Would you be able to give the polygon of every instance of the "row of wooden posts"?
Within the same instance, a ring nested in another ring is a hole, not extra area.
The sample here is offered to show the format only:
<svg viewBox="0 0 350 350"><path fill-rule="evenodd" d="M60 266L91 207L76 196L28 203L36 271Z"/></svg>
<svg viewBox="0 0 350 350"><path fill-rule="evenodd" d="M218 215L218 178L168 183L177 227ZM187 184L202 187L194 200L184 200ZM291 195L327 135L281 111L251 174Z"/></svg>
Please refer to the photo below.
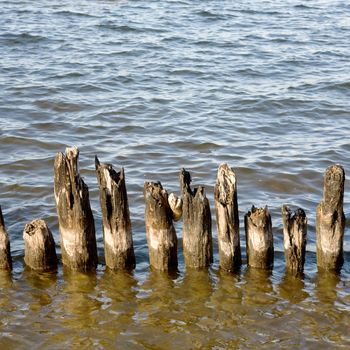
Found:
<svg viewBox="0 0 350 350"><path fill-rule="evenodd" d="M176 270L178 265L177 248L177 238L173 222L183 218L183 251L186 268L203 268L209 266L213 259L210 205L202 186L192 189L190 173L183 169L180 172L181 196L169 195L160 183L145 182L144 186L146 231L150 265L155 269L165 271ZM88 188L79 174L78 165L79 152L76 146L56 155L54 166L54 191L60 229L62 260L63 265L73 270L88 271L95 269L98 261L94 221L90 205ZM124 170L116 172L110 164L101 164L96 156L95 163L100 195L103 223L105 258L106 265L113 270L132 270L135 266L135 258ZM331 165L325 172L323 198L317 207L316 220L317 264L320 268L330 270L340 270L343 263L343 241L345 225L345 217L343 211L343 201L345 176L344 169L339 165ZM214 191L220 265L223 270L232 271L238 270L242 263L241 255L236 174L226 163L219 167ZM254 268L271 269L273 265L274 250L271 217L267 208L253 208L244 217L246 241L247 265ZM45 222L41 220L34 220L25 226L23 236L25 243L25 263L32 269L40 271L48 271L57 269L57 258L53 236ZM287 206L283 206L282 211L286 269L297 274L303 271L307 236L307 218L303 209L297 209L293 214ZM11 270L12 266L9 241L0 207L0 269Z"/></svg>

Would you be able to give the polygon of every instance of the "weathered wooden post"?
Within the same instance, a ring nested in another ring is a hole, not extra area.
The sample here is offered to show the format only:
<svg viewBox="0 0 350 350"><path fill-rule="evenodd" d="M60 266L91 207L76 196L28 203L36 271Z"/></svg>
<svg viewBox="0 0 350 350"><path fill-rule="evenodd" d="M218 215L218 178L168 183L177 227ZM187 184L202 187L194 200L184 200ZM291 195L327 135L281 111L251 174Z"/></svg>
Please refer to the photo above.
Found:
<svg viewBox="0 0 350 350"><path fill-rule="evenodd" d="M170 193L168 200L171 210L172 210L173 218L174 221L178 221L182 216L182 210L183 202L181 198L177 197L174 193Z"/></svg>
<svg viewBox="0 0 350 350"><path fill-rule="evenodd" d="M316 216L316 230L317 252L317 266L325 270L340 270L343 264L343 241L345 225L345 216L343 210L343 203L345 174L344 169L339 165L332 165L326 169L324 177L324 183L323 198L317 207Z"/></svg>
<svg viewBox="0 0 350 350"><path fill-rule="evenodd" d="M145 219L147 240L149 251L150 266L158 270L167 271L176 270L178 265L177 250L177 238L173 222L173 213L169 204L167 191L162 187L161 183L145 182L144 186L145 208Z"/></svg>
<svg viewBox="0 0 350 350"><path fill-rule="evenodd" d="M23 238L25 243L25 253L24 260L27 266L34 270L42 272L46 272L53 271L57 270L57 257L55 249L55 244L54 239L51 232L46 224L44 220L33 220L25 226L23 234Z"/></svg>
<svg viewBox="0 0 350 350"><path fill-rule="evenodd" d="M289 206L283 205L282 210L283 227L284 241L284 246L286 265L286 270L293 273L302 273L304 268L305 256L307 237L307 218L304 210L300 208L295 211L294 216L288 207Z"/></svg>
<svg viewBox="0 0 350 350"><path fill-rule="evenodd" d="M127 193L126 189L124 169L117 173L113 168L111 164L106 164L100 163L97 157L95 157L96 172L99 185L100 201L102 211L105 258L106 264L110 269L129 270L135 268L135 258L128 201Z"/></svg>
<svg viewBox="0 0 350 350"><path fill-rule="evenodd" d="M256 208L252 205L252 209L245 216L246 247L247 253L247 264L251 267L265 269L271 269L273 265L274 252L271 217L266 205L265 208Z"/></svg>
<svg viewBox="0 0 350 350"><path fill-rule="evenodd" d="M60 230L61 238L62 261L65 266L73 270L78 270L83 272L95 269L97 265L97 252L94 220L90 206L88 187L80 176L78 169L78 160L79 152L77 147L66 148L66 154L58 153L55 158L54 169L55 176L54 181L54 190Z"/></svg>
<svg viewBox="0 0 350 350"><path fill-rule="evenodd" d="M239 226L239 219L237 195L237 189L236 176L232 168L231 168L226 164L221 164L218 170L217 179L214 191L218 240L220 264L220 268L229 271L237 270L241 265L240 235Z"/></svg>
<svg viewBox="0 0 350 350"><path fill-rule="evenodd" d="M0 270L12 270L12 261L10 249L10 243L7 231L6 230L3 216L2 211L0 205Z"/></svg>
<svg viewBox="0 0 350 350"><path fill-rule="evenodd" d="M183 204L183 248L185 263L186 266L190 268L203 268L209 266L213 259L212 235L211 228L211 215L209 202L205 195L204 187L200 186L192 191L190 187L191 178L190 173L183 169L180 172L180 182Z"/></svg>

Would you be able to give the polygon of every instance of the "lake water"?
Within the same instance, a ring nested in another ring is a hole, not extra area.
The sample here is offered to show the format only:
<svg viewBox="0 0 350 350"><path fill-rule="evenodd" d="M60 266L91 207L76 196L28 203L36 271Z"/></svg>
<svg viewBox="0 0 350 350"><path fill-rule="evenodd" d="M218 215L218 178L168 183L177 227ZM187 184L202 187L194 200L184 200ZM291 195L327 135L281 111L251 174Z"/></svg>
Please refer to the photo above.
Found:
<svg viewBox="0 0 350 350"><path fill-rule="evenodd" d="M190 0L136 1L76 0L0 1L0 200L11 241L14 269L12 275L0 274L0 349L104 349L311 349L350 348L350 220L347 221L344 244L345 262L340 275L317 272L315 252L315 209L322 197L323 175L326 166L341 163L347 174L350 170L350 3L342 0L281 1L245 0ZM169 276L149 270L144 220L143 184L145 180L160 181L167 190L179 193L178 171L183 167L191 172L194 185L204 185L213 210L213 189L218 165L227 161L237 172L243 255L245 260L243 216L252 206L268 205L272 216L275 250L275 264L272 273L243 268L237 276L219 272L215 222L213 220L214 262L208 271L185 271L181 247L182 222L176 224L179 241L179 274ZM56 275L35 274L23 268L23 230L25 223L35 218L44 218L53 232L59 253L59 232L53 193L53 161L55 154L72 145L80 147L81 174L89 187L95 222L100 263L96 275L72 274L60 268ZM94 164L95 153L104 162L125 167L137 266L133 274L112 273L104 267L101 218ZM294 279L284 272L281 209L282 204L305 208L309 222L305 277ZM350 219L350 182L345 180L344 214Z"/></svg>

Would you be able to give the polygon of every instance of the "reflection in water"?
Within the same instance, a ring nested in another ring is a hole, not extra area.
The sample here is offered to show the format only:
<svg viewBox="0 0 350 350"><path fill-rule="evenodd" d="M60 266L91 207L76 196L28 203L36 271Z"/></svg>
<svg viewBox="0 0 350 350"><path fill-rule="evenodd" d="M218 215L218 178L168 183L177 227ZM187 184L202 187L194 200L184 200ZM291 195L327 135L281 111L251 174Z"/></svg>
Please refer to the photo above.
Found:
<svg viewBox="0 0 350 350"><path fill-rule="evenodd" d="M0 270L0 291L2 292L9 288L11 288L13 282L12 279L12 273L8 271L4 271Z"/></svg>
<svg viewBox="0 0 350 350"><path fill-rule="evenodd" d="M30 305L30 309L34 312L41 312L42 308L49 306L52 302L52 297L50 294L50 289L56 285L57 281L57 272L49 272L39 273L30 269L30 268L25 267L22 276L31 288L29 292L32 298L32 301Z"/></svg>
<svg viewBox="0 0 350 350"><path fill-rule="evenodd" d="M331 271L323 271L319 270L316 275L315 288L315 294L320 302L327 304L333 304L337 297L337 286L340 281L340 277L339 273Z"/></svg>
<svg viewBox="0 0 350 350"><path fill-rule="evenodd" d="M70 344L75 348L84 348L93 346L94 342L94 330L98 325L97 321L98 313L102 304L96 297L95 289L97 282L96 274L92 273L91 274L69 271L63 268L63 281L60 300L55 307L55 311L56 315L54 317L60 320L60 325L59 330L52 337L50 341L64 344L64 340L70 337Z"/></svg>
<svg viewBox="0 0 350 350"><path fill-rule="evenodd" d="M113 271L107 268L99 280L99 287L100 291L99 295L99 299L102 303L99 313L99 324L102 329L103 327L103 339L100 344L107 348L130 348L130 336L133 332L134 322L133 317L137 309L136 296L137 281L134 277L132 273L121 271Z"/></svg>
<svg viewBox="0 0 350 350"><path fill-rule="evenodd" d="M38 272L34 271L27 267L25 267L22 275L23 277L30 286L35 289L44 290L56 284L57 282L57 273L55 272Z"/></svg>
<svg viewBox="0 0 350 350"><path fill-rule="evenodd" d="M309 295L304 289L305 286L303 274L297 275L290 273L287 269L279 285L279 291L281 297L288 300L292 303L299 303L306 299Z"/></svg>
<svg viewBox="0 0 350 350"><path fill-rule="evenodd" d="M270 270L251 268L248 267L244 274L244 280L245 282L242 287L244 294L244 305L260 305L273 304L276 302L276 298L273 292L273 288L271 279L272 275L272 271Z"/></svg>

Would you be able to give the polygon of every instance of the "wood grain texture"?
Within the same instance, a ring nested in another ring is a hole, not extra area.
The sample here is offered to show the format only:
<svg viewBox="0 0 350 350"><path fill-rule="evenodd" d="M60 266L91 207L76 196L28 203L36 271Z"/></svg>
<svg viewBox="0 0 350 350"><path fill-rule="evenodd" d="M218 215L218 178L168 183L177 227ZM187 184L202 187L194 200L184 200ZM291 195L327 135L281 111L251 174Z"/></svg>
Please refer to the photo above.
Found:
<svg viewBox="0 0 350 350"><path fill-rule="evenodd" d="M54 191L58 216L61 239L62 262L67 268L84 272L95 269L98 261L97 256L97 252L94 220L90 205L88 187L80 176L78 169L78 161L79 151L76 147L66 148L66 153L57 153L54 164Z"/></svg>
<svg viewBox="0 0 350 350"><path fill-rule="evenodd" d="M332 165L325 170L324 181L323 198L317 207L316 214L316 234L317 256L317 264L319 268L327 270L340 270L343 264L343 242L345 226L345 216L343 210L344 184L345 182L345 172L341 165Z"/></svg>
<svg viewBox="0 0 350 350"><path fill-rule="evenodd" d="M177 248L177 238L175 229L173 223L173 214L169 204L167 191L162 186L160 182L156 183L152 182L145 182L144 187L145 209L145 219L147 240L149 252L149 260L152 268L163 271L172 271L176 270L178 265Z"/></svg>
<svg viewBox="0 0 350 350"><path fill-rule="evenodd" d="M208 267L213 261L212 230L211 224L212 225L210 208L208 199L206 198L204 187L200 186L192 191L190 186L191 178L190 173L183 169L180 172L180 184L183 202L183 248L185 263L186 267L198 269Z"/></svg>
<svg viewBox="0 0 350 350"><path fill-rule="evenodd" d="M231 168L226 164L221 164L218 170L216 184L214 190L214 194L216 214L216 220L218 236L219 257L220 261L220 268L227 271L233 271L238 269L241 265L240 233L239 226L239 219L237 193L237 187L236 176L232 168Z"/></svg>
<svg viewBox="0 0 350 350"><path fill-rule="evenodd" d="M123 167L118 173L114 170L111 164L101 164L96 156L95 161L96 173L99 186L100 201L102 213L105 258L106 264L110 269L117 270L131 270L135 268L135 257L133 243L130 215L125 180L125 175Z"/></svg>

